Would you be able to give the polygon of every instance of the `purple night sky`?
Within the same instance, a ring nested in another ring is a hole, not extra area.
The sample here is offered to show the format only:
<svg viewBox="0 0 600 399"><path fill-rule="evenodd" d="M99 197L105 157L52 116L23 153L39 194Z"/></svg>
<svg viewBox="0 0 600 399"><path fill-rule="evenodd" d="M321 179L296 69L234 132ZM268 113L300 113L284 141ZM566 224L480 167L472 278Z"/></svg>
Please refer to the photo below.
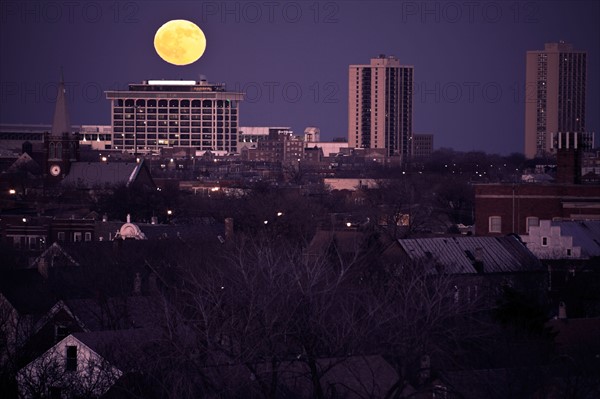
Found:
<svg viewBox="0 0 600 399"><path fill-rule="evenodd" d="M56 85L62 65L68 88L72 124L110 124L110 109L103 90L126 89L127 84L149 79L198 79L204 74L210 82L226 82L229 90L246 90L248 99L241 105L240 125L245 126L290 126L300 135L306 126L319 126L324 140L347 136L347 82L349 64L369 64L369 59L380 54L395 55L401 63L415 66L414 133L434 133L435 146L504 154L523 151L525 55L527 50L543 49L545 43L563 40L588 53L587 126L588 131L599 132L600 86L600 4L596 1L304 1L82 1L31 2L0 0L0 123L51 123ZM190 66L176 67L161 60L153 48L154 33L169 19L188 19L200 26L207 38L207 49L201 59Z"/></svg>

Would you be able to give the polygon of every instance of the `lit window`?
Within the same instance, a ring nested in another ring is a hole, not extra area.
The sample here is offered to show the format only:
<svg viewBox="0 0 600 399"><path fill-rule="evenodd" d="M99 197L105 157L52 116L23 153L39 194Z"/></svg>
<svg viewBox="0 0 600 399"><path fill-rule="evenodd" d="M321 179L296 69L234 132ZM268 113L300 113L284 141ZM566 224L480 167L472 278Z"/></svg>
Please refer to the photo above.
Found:
<svg viewBox="0 0 600 399"><path fill-rule="evenodd" d="M489 218L489 232L492 233L501 233L501 217L499 216L492 216L490 217Z"/></svg>

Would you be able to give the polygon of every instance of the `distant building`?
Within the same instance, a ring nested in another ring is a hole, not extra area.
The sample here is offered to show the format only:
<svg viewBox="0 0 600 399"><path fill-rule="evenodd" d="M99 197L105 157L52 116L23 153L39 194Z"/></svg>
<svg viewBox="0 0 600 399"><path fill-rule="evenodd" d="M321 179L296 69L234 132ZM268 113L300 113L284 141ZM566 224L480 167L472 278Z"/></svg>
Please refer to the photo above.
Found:
<svg viewBox="0 0 600 399"><path fill-rule="evenodd" d="M543 219L600 220L600 186L591 186L568 184L480 184L475 186L475 223L477 235L504 235L512 233L521 234L527 234L530 227L539 225L539 221Z"/></svg>
<svg viewBox="0 0 600 399"><path fill-rule="evenodd" d="M319 142L320 140L320 129L316 127L307 127L304 132L304 138L305 142Z"/></svg>
<svg viewBox="0 0 600 399"><path fill-rule="evenodd" d="M350 65L349 70L348 130L348 142L350 147L359 148L385 148L387 156L401 155L405 160L411 156L413 135L412 131L413 67L400 65L399 60L392 56L381 55L372 59L369 65Z"/></svg>
<svg viewBox="0 0 600 399"><path fill-rule="evenodd" d="M27 141L33 144L42 143L44 139L44 133L51 131L53 125L47 124L37 124L33 125L23 124L2 124L0 127L0 148L9 149L16 149L21 148L22 144ZM79 132L79 139L80 145L89 145L92 150L110 150L112 147L112 126L108 125L71 125L71 132Z"/></svg>
<svg viewBox="0 0 600 399"><path fill-rule="evenodd" d="M582 183L582 167L584 155L584 151L593 148L594 142L594 136L590 133L555 133L553 137L552 147L557 156L557 183L564 184L578 184Z"/></svg>
<svg viewBox="0 0 600 399"><path fill-rule="evenodd" d="M521 236L522 240L530 250L540 259L562 259L581 260L593 258L600 258L600 220L590 221L562 221L540 220L538 225L533 225L529 227L529 233Z"/></svg>
<svg viewBox="0 0 600 399"><path fill-rule="evenodd" d="M170 147L192 147L198 150L222 151L230 153L237 152L238 138L239 105L243 98L243 93L226 91L225 85L208 83L204 81L166 80L150 80L137 84L130 84L128 90L106 92L107 99L111 100L111 124L113 132L113 150L125 150L132 153L159 153L161 148Z"/></svg>
<svg viewBox="0 0 600 399"><path fill-rule="evenodd" d="M562 42L556 43L546 43L544 50L528 51L526 61L525 112L525 157L532 158L552 152L552 134L559 133L575 132L580 133L586 131L585 111L587 58L587 52L574 50L572 45Z"/></svg>
<svg viewBox="0 0 600 399"><path fill-rule="evenodd" d="M425 158L430 157L433 151L433 143L434 141L433 134L413 134L413 142L412 154L414 158Z"/></svg>
<svg viewBox="0 0 600 399"><path fill-rule="evenodd" d="M237 149L240 153L242 148L252 149L258 147L258 142L269 139L270 134L293 134L291 127L256 127L240 126L238 130L238 142Z"/></svg>
<svg viewBox="0 0 600 399"><path fill-rule="evenodd" d="M243 160L265 162L278 162L296 164L302 161L304 157L304 140L300 137L294 136L292 130L277 128L261 128L268 129L268 136L261 138L256 142L256 146L244 146L241 152Z"/></svg>

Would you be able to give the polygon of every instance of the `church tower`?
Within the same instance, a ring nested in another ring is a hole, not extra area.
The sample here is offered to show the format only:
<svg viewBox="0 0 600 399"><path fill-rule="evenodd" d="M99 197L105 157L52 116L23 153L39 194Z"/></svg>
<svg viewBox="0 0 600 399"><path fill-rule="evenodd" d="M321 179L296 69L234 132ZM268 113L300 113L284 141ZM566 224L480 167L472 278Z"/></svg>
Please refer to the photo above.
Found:
<svg viewBox="0 0 600 399"><path fill-rule="evenodd" d="M73 132L71 126L67 106L66 92L63 75L61 69L61 79L58 88L54 115L51 132L44 135L45 167L45 175L49 181L58 182L68 174L70 169L71 163L79 160L79 134Z"/></svg>

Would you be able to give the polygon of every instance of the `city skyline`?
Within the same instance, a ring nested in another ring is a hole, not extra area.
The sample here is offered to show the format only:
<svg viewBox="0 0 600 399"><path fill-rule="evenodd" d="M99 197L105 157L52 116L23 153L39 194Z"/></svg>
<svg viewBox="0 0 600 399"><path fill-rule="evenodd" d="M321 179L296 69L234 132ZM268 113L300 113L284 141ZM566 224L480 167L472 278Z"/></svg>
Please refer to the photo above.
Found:
<svg viewBox="0 0 600 399"><path fill-rule="evenodd" d="M203 74L210 82L226 82L228 91L245 91L247 96L241 107L241 126L291 126L296 134L301 134L307 126L319 126L323 140L348 136L348 68L383 53L396 56L401 64L415 66L413 132L434 134L436 148L444 147L500 153L524 152L524 125L525 63L527 51L541 48L545 43L563 40L588 53L587 131L599 132L599 115L592 110L600 108L598 74L600 39L594 19L600 9L595 2L452 3L442 2L290 2L286 3L198 2L175 2L164 8L162 2L85 2L76 7L67 3L2 2L0 10L1 31L0 40L0 123L50 124L61 65L64 69L70 113L74 125L110 124L110 103L103 91L126 89L128 84L150 79L199 79ZM201 26L207 37L207 51L196 63L183 67L169 65L160 59L152 47L153 34L166 20L185 17Z"/></svg>

